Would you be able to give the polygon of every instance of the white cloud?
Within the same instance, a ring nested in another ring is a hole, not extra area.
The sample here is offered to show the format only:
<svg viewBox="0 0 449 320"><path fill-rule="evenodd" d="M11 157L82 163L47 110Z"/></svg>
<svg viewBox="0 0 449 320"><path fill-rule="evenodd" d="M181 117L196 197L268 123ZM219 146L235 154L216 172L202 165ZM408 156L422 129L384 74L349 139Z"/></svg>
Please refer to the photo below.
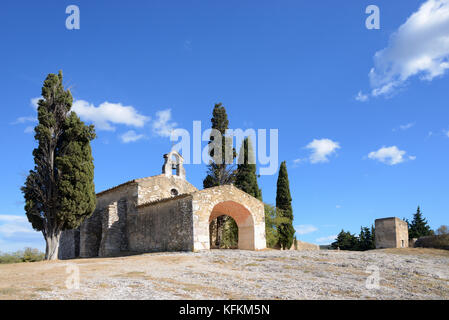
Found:
<svg viewBox="0 0 449 320"><path fill-rule="evenodd" d="M398 128L394 128L393 131L401 130L404 131L409 129L415 126L415 122L411 122L413 123L408 123L404 125L400 125Z"/></svg>
<svg viewBox="0 0 449 320"><path fill-rule="evenodd" d="M339 209L343 206L340 205L336 205L336 208Z"/></svg>
<svg viewBox="0 0 449 320"><path fill-rule="evenodd" d="M411 156L405 157L406 153L406 151L400 150L395 146L390 146L392 147L383 147L376 151L371 152L368 154L368 158L371 159L376 160L389 165L395 165L403 162L407 160L415 160L416 158L415 156Z"/></svg>
<svg viewBox="0 0 449 320"><path fill-rule="evenodd" d="M72 110L76 112L81 119L85 121L92 122L97 130L102 130L113 131L116 129L114 125L120 124L133 127L140 128L144 127L147 122L152 118L141 114L133 106L125 106L120 103L116 103L104 102L97 107L95 105L84 100L75 100L72 105ZM157 135L163 137L169 137L172 131L178 124L172 120L171 108L156 112L156 119L151 122L152 131ZM134 130L130 130L119 136L120 140L125 143L134 142L146 137L144 134L137 134ZM15 123L24 123L30 121L36 121L36 118L28 117L22 117L17 119ZM37 97L30 100L31 105L37 110L37 103L41 97ZM25 130L26 133L31 133L34 128L28 126Z"/></svg>
<svg viewBox="0 0 449 320"><path fill-rule="evenodd" d="M142 115L132 106L125 106L120 103L116 103L104 102L97 107L91 103L84 100L74 100L72 106L72 110L75 111L82 120L93 122L97 130L103 130L114 131L115 129L114 124L121 124L140 128L144 126L146 122L150 120L150 117ZM20 117L14 123L22 123L30 121L37 121L36 117ZM37 97L30 99L30 104L37 112L38 102L43 97Z"/></svg>
<svg viewBox="0 0 449 320"><path fill-rule="evenodd" d="M0 215L0 237L10 238L16 234L21 233L37 233L32 228L26 217L22 216L8 215Z"/></svg>
<svg viewBox="0 0 449 320"><path fill-rule="evenodd" d="M366 102L368 100L368 96L367 94L363 94L360 90L355 98L355 100L362 102Z"/></svg>
<svg viewBox="0 0 449 320"><path fill-rule="evenodd" d="M10 215L6 215L2 214L4 215L0 215L0 222L18 222L22 223L28 221L26 217L24 216Z"/></svg>
<svg viewBox="0 0 449 320"><path fill-rule="evenodd" d="M293 162L293 167L297 167L301 164L307 161L307 158L297 158L299 159L294 159Z"/></svg>
<svg viewBox="0 0 449 320"><path fill-rule="evenodd" d="M153 127L153 132L158 135L162 137L170 137L172 131L177 125L177 123L172 121L171 110L172 109L165 109L167 110L162 110L157 112L156 115L157 119L153 121L152 125Z"/></svg>
<svg viewBox="0 0 449 320"><path fill-rule="evenodd" d="M24 129L24 133L33 133L34 131L34 127L32 126L28 126Z"/></svg>
<svg viewBox="0 0 449 320"><path fill-rule="evenodd" d="M420 76L420 79L429 81L436 77L444 74L449 67L449 0L428 0L400 26L398 30L391 35L388 46L382 50L377 52L374 57L374 65L369 74L370 82L373 89L371 93L374 96L387 95L393 93L395 89L402 87L408 79L414 76Z"/></svg>
<svg viewBox="0 0 449 320"><path fill-rule="evenodd" d="M337 237L337 235L329 235L331 236L321 237L316 239L315 241L318 243L326 243L333 242Z"/></svg>
<svg viewBox="0 0 449 320"><path fill-rule="evenodd" d="M20 117L18 118L13 122L10 124L22 124L28 122L37 122L37 118L32 116L23 116L25 117Z"/></svg>
<svg viewBox="0 0 449 320"><path fill-rule="evenodd" d="M13 122L11 124L15 125L18 124L23 124L29 122L37 122L37 116L23 116L18 118ZM36 112L38 106L37 104L40 98L42 97L38 97L30 99L30 105Z"/></svg>
<svg viewBox="0 0 449 320"><path fill-rule="evenodd" d="M406 130L414 126L416 124L414 123L409 123L405 125L401 125L400 128L402 130Z"/></svg>
<svg viewBox="0 0 449 320"><path fill-rule="evenodd" d="M315 226L311 225L298 225L294 227L296 228L295 229L297 234L302 235L308 234L314 232L318 230Z"/></svg>
<svg viewBox="0 0 449 320"><path fill-rule="evenodd" d="M94 123L96 129L113 131L116 128L112 124L122 124L137 127L143 127L146 121L150 120L150 118L140 114L131 106L124 106L120 103L114 103L104 102L97 107L87 101L81 100L75 100L72 106L72 110L75 111L82 120L90 121Z"/></svg>
<svg viewBox="0 0 449 320"><path fill-rule="evenodd" d="M38 106L38 102L41 98L42 100L42 97L34 97L36 98L31 98L30 100L30 104L33 108L34 109L37 111Z"/></svg>
<svg viewBox="0 0 449 320"><path fill-rule="evenodd" d="M23 124L31 122L33 123L37 123L38 119L37 120L37 115L33 116L23 116L18 118L13 122L11 123L12 125ZM30 105L36 112L38 106L37 104L40 98L42 97L38 97L30 99ZM27 126L24 131L24 133L31 133L35 130L33 126Z"/></svg>
<svg viewBox="0 0 449 320"><path fill-rule="evenodd" d="M145 137L145 135L143 134L137 134L134 130L130 130L120 136L120 138L124 143L135 142Z"/></svg>
<svg viewBox="0 0 449 320"><path fill-rule="evenodd" d="M41 232L38 232L32 229L32 227L27 218L24 214L19 216L15 215L10 215L0 214L0 251L5 252L12 252L18 250L23 250L23 248L28 247L38 248L41 250L45 250L45 243Z"/></svg>
<svg viewBox="0 0 449 320"><path fill-rule="evenodd" d="M312 154L310 155L309 159L311 163L316 163L327 162L329 161L328 157L334 153L340 148L339 142L335 142L329 139L321 139L319 140L315 139L305 147L312 150Z"/></svg>
<svg viewBox="0 0 449 320"><path fill-rule="evenodd" d="M0 225L0 235L7 237L11 237L13 235L17 233L34 233L35 231L30 227L25 226L11 223L6 223L8 224L4 224Z"/></svg>

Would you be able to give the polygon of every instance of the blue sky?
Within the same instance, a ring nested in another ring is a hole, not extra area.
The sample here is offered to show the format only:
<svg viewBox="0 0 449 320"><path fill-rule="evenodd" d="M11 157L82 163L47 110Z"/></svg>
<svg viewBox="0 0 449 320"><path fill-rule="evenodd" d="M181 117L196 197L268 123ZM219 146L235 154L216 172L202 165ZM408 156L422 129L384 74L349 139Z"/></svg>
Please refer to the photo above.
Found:
<svg viewBox="0 0 449 320"><path fill-rule="evenodd" d="M23 200L20 190L28 170L33 167L32 150L35 144L30 128L34 126L35 110L32 103L40 94L42 83L47 74L63 69L65 85L71 88L80 118L97 126L97 138L92 144L95 161L95 182L97 192L137 177L160 174L163 154L172 147L167 134L172 128L192 129L192 120L202 121L203 130L209 127L213 105L221 101L227 109L231 128L279 129L279 161L287 161L294 212L294 223L300 240L326 245L342 228L358 234L360 226L370 226L376 218L393 216L410 218L419 204L433 229L448 223L449 201L449 112L448 108L449 0L347 1L108 1L19 1L2 2L0 11L2 112L0 137L3 153L0 162L2 168L0 224L0 251L12 251L28 246L45 249L41 234L32 231L24 217ZM265 202L274 203L277 174L259 178ZM76 4L80 10L80 30L69 30L65 28L66 6ZM365 8L372 3L380 8L380 30L367 30ZM205 164L186 166L188 180L201 189L206 170Z"/></svg>

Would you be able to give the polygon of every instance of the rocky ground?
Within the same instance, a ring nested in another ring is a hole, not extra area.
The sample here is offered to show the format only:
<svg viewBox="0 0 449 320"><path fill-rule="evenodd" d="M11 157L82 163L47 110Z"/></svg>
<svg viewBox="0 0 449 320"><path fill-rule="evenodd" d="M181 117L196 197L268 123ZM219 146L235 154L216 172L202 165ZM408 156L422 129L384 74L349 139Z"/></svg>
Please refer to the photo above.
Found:
<svg viewBox="0 0 449 320"><path fill-rule="evenodd" d="M234 250L217 250L195 253L159 253L113 258L82 259L63 261L0 265L0 299L449 299L449 252L429 249L387 249L364 252L330 251L282 251L270 250L257 252ZM74 280L79 269L79 290ZM378 288L375 280L377 271L379 280Z"/></svg>

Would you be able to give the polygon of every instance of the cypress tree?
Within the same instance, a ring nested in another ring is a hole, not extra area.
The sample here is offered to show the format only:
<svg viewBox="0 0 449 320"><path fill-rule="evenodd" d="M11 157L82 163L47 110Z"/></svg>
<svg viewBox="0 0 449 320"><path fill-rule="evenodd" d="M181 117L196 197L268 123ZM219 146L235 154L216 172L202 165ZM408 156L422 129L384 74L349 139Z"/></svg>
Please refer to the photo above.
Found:
<svg viewBox="0 0 449 320"><path fill-rule="evenodd" d="M251 140L248 136L243 142L240 150L235 181L235 186L245 192L262 201L262 196L261 191L258 185L256 171L256 167L253 147Z"/></svg>
<svg viewBox="0 0 449 320"><path fill-rule="evenodd" d="M63 230L77 228L85 218L89 216L95 208L96 200L93 180L94 172L93 159L91 153L90 141L95 138L94 126L85 126L74 112L70 112L72 101L72 96L69 90L64 90L62 82L62 71L57 74L49 74L44 82L42 90L42 98L38 103L38 124L35 128L35 138L39 144L33 152L35 167L29 173L24 185L21 189L25 199L25 210L29 221L34 229L42 232L46 242L46 248L45 259L50 260L57 259L60 235Z"/></svg>
<svg viewBox="0 0 449 320"><path fill-rule="evenodd" d="M293 211L291 203L292 200L290 192L288 175L287 170L286 163L287 162L283 161L280 166L277 183L276 202L276 206L279 217L289 219L283 222L278 225L278 229L279 243L282 249L290 249L293 241L293 237L295 233L292 223L293 223Z"/></svg>
<svg viewBox="0 0 449 320"><path fill-rule="evenodd" d="M213 145L215 137L211 134L209 143L210 147L209 155L212 159L209 164L206 178L203 181L203 187L207 188L234 183L235 177L235 171L232 165L226 161L226 155L231 154L233 160L236 156L235 150L232 147L232 140L226 137L226 131L228 128L229 123L225 107L220 103L214 105L213 116L211 119L211 128L216 130L221 134L222 144L221 142L222 147L221 158L215 152Z"/></svg>
<svg viewBox="0 0 449 320"><path fill-rule="evenodd" d="M212 159L208 165L207 174L206 178L203 181L203 187L208 188L222 185L231 184L235 181L235 168L229 160L229 154L233 160L236 156L236 152L232 147L232 140L225 136L229 123L225 107L220 103L214 105L213 114L211 121L211 128L217 130L221 135L221 158L219 154L215 154L216 150L214 150L214 140L215 138L211 132L209 144L210 148L209 154ZM221 247L223 244L223 239L226 243L224 244L229 247L233 247L237 244L238 234L238 228L235 222L231 217L225 216L218 216L215 222L216 226L215 227L216 232L215 241L216 246ZM231 233L229 234L222 234L224 233Z"/></svg>
<svg viewBox="0 0 449 320"><path fill-rule="evenodd" d="M422 214L419 206L418 205L417 212L414 214L412 222L409 225L409 238L418 238L424 236L429 236L434 234L423 215Z"/></svg>

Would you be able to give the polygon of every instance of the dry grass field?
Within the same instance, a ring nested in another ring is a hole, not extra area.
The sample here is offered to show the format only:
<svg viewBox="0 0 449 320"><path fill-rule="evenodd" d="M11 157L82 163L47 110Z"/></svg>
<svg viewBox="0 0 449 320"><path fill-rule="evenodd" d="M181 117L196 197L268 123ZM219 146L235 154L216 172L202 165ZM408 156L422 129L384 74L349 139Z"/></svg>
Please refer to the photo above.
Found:
<svg viewBox="0 0 449 320"><path fill-rule="evenodd" d="M156 253L114 258L99 258L0 265L0 299L449 299L449 251L426 249L384 249L364 252L330 251L285 251L269 250L256 252L235 250L217 250L195 253ZM367 288L367 281L374 269L379 271L379 287ZM79 288L73 287L71 282L79 269Z"/></svg>

